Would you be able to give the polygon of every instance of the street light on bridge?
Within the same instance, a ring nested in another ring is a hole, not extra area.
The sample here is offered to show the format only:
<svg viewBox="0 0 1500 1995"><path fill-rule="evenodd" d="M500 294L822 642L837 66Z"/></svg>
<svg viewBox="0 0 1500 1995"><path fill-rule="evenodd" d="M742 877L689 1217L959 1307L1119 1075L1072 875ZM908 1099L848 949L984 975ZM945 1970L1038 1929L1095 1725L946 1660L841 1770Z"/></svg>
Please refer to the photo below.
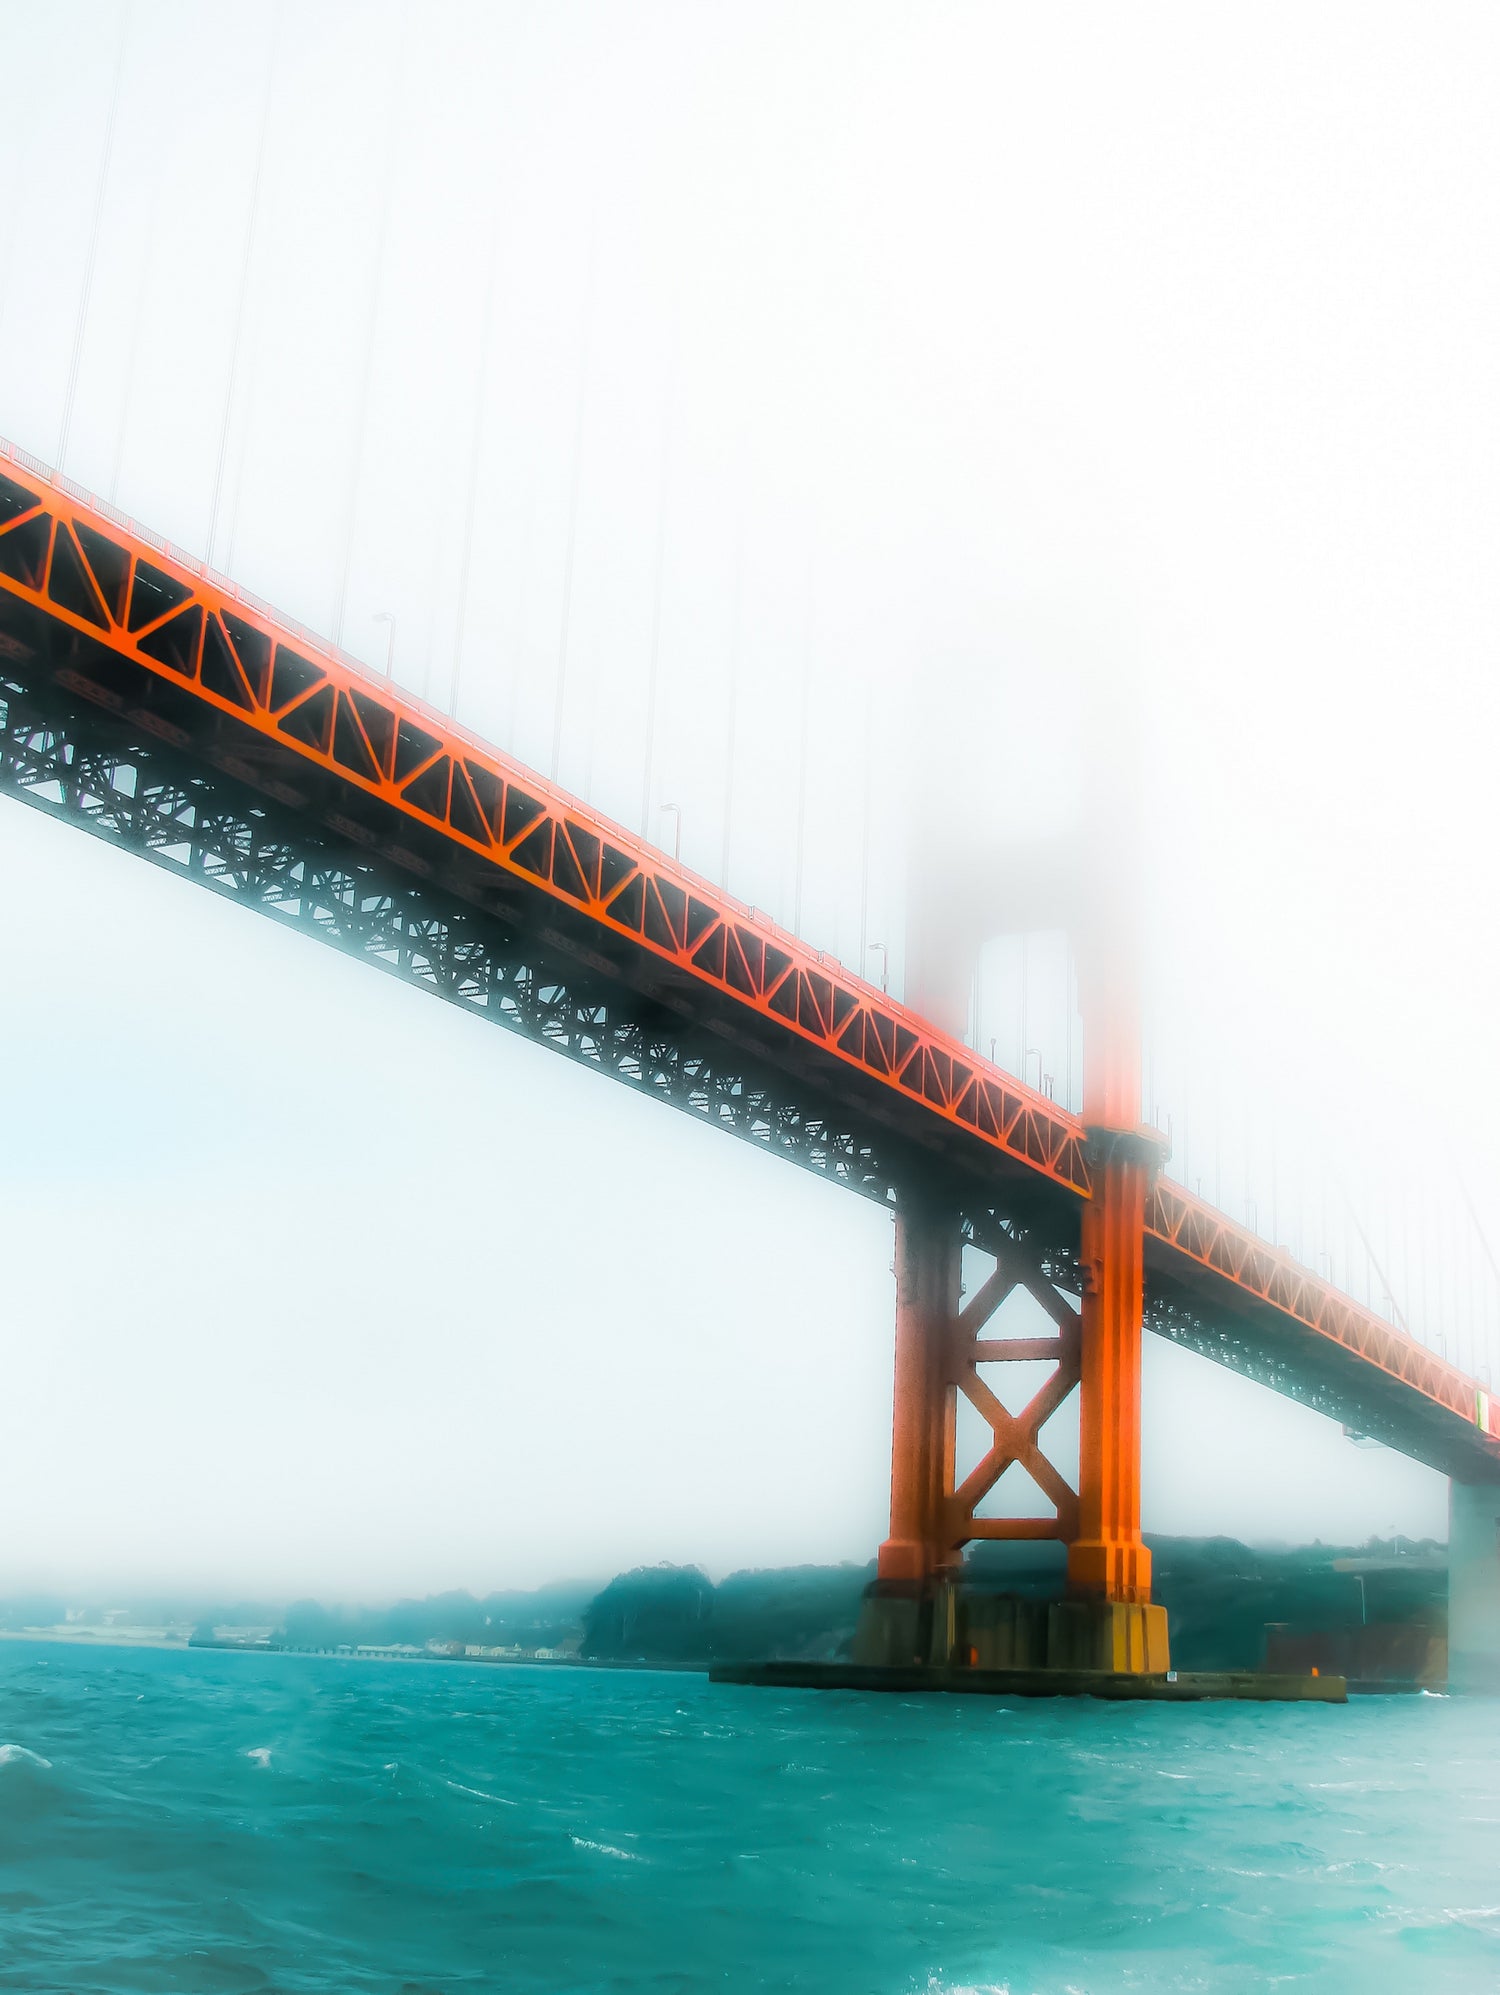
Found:
<svg viewBox="0 0 1500 1995"><path fill-rule="evenodd" d="M385 623L388 627L388 637L385 675L389 681L393 678L394 640L396 621L395 614L387 611L373 612L373 620Z"/></svg>

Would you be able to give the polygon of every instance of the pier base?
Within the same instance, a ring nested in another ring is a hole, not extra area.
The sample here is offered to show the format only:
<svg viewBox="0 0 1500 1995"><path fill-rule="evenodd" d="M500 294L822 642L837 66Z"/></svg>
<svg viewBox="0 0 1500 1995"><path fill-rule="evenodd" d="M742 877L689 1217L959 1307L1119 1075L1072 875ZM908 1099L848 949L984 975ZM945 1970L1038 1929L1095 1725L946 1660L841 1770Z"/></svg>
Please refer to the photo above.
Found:
<svg viewBox="0 0 1500 1995"><path fill-rule="evenodd" d="M1278 1675L1250 1672L1155 1672L1076 1669L998 1669L930 1667L874 1667L851 1663L773 1661L750 1664L714 1664L709 1673L711 1682L775 1689L848 1690L909 1694L922 1692L1007 1697L1090 1697L1110 1700L1179 1702L1217 1700L1347 1703L1348 1689L1343 1677Z"/></svg>
<svg viewBox="0 0 1500 1995"><path fill-rule="evenodd" d="M1467 1485L1450 1482L1448 1663L1450 1689L1461 1692L1500 1694L1500 1485Z"/></svg>
<svg viewBox="0 0 1500 1995"><path fill-rule="evenodd" d="M1048 1670L1163 1673L1170 1667L1166 1611L1160 1604L1091 1598L1044 1601L979 1591L951 1581L939 1581L925 1588L877 1579L865 1593L853 1647L853 1662L865 1667L1044 1671Z"/></svg>

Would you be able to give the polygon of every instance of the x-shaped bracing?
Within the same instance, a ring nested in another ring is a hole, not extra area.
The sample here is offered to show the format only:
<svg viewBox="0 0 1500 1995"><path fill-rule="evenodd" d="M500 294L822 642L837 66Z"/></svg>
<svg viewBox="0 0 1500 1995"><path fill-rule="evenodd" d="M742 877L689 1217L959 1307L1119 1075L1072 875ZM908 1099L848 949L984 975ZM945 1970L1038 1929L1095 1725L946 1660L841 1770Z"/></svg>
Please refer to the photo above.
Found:
<svg viewBox="0 0 1500 1995"><path fill-rule="evenodd" d="M991 1428L992 1442L983 1457L956 1488L954 1392L947 1394L946 1479L947 1539L957 1546L974 1539L1076 1538L1079 1497L1039 1446L1039 1431L1080 1381L1080 1319L1077 1311L1018 1242L1001 1245L994 1270L960 1310L950 1327L949 1385L967 1399ZM1054 1518L981 1518L973 1512L1013 1462L1019 1464L1056 1508ZM1012 1415L981 1377L977 1367L990 1362L1053 1362L1053 1372L1022 1411ZM1018 1287L1035 1298L1056 1327L1053 1336L986 1338L981 1334L993 1315Z"/></svg>

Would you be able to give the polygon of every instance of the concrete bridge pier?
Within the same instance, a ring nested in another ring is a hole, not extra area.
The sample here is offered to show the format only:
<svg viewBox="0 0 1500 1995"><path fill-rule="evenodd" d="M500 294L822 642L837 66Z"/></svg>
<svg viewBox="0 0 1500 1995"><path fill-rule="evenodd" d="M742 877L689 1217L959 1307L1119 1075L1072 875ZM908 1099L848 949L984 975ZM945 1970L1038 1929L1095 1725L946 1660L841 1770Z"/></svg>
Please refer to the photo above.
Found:
<svg viewBox="0 0 1500 1995"><path fill-rule="evenodd" d="M1500 1483L1474 1485L1450 1481L1449 1582L1449 1686L1459 1692L1500 1694Z"/></svg>

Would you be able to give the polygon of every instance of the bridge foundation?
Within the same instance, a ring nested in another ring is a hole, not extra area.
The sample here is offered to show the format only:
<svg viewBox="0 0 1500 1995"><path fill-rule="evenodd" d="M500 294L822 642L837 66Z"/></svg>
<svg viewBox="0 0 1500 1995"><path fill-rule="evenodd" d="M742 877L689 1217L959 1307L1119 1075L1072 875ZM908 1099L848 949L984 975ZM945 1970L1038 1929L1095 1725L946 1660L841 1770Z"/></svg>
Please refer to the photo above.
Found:
<svg viewBox="0 0 1500 1995"><path fill-rule="evenodd" d="M1500 1484L1468 1485L1452 1480L1450 1490L1448 1645L1450 1689L1462 1692L1500 1694Z"/></svg>

